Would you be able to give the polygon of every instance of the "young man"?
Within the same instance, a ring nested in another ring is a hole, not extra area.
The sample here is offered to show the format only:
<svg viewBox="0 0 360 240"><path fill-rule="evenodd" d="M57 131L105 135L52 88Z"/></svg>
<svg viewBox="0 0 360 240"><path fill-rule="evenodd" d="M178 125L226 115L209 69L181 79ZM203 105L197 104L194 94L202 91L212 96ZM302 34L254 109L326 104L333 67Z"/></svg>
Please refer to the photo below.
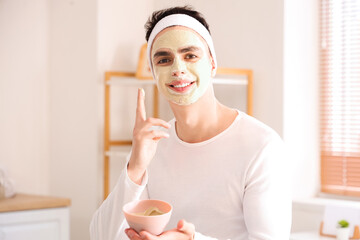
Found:
<svg viewBox="0 0 360 240"><path fill-rule="evenodd" d="M272 129L242 112L222 105L215 97L211 78L215 75L217 65L215 53L208 26L201 14L187 7L178 7L155 12L147 23L148 56L151 69L159 90L168 101L175 117L168 123L160 119L147 118L144 105L145 93L139 88L132 150L127 167L123 171L114 189L94 215L91 225L91 239L129 239L133 240L146 239L154 240L159 239L197 239L242 239L267 239L282 240L289 239L291 220L291 208L290 179L281 139ZM168 225L171 229L157 236L144 231L138 233L132 229L129 229L122 213L122 207L125 203L140 198L148 198L165 200L173 205L173 214Z"/></svg>

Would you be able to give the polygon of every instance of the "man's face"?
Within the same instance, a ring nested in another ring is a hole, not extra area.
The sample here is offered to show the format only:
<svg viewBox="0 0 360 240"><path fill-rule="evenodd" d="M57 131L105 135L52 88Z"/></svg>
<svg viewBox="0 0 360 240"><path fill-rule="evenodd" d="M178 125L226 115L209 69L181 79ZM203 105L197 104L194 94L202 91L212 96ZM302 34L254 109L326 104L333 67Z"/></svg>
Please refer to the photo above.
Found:
<svg viewBox="0 0 360 240"><path fill-rule="evenodd" d="M151 56L154 73L159 91L170 101L180 105L188 105L197 101L206 91L211 81L212 63L206 42L194 31L188 28L180 26L165 29L156 37L151 50Z"/></svg>

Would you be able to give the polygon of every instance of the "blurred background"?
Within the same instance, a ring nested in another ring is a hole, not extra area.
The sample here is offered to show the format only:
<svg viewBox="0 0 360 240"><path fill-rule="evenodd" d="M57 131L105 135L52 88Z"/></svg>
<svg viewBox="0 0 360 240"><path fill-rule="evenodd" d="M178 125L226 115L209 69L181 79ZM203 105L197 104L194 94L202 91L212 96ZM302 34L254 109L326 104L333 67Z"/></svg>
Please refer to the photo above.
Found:
<svg viewBox="0 0 360 240"><path fill-rule="evenodd" d="M71 198L70 217L70 239L89 239L89 225L92 215L103 199L104 72L109 71L136 72L140 48L145 42L144 24L153 11L168 7L190 4L204 15L210 26L220 67L252 69L254 73L254 83L253 116L277 131L286 143L293 168L293 188L294 210L293 231L318 229L322 213L323 201L318 198L321 194L319 116L319 13L320 1L308 0L297 1L287 0L224 0L220 1L210 0L131 0L0 0L0 164L14 181L17 192ZM128 120L122 119L120 135L130 138L131 134L136 101L136 86L119 90L114 111L119 117L126 116ZM323 198L339 198L323 195ZM116 172L111 177L116 181ZM165 115L166 121L172 116ZM117 167L113 163L112 171ZM351 201L360 199L355 197Z"/></svg>

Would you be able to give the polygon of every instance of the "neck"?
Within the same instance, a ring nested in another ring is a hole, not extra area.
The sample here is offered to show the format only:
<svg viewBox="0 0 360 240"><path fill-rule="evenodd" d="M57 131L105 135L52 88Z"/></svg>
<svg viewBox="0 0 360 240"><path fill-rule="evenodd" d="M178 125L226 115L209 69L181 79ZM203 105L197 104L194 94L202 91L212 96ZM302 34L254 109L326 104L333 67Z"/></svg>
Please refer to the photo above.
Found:
<svg viewBox="0 0 360 240"><path fill-rule="evenodd" d="M192 104L184 106L169 102L176 119L176 124L175 126L178 137L185 142L192 143L201 142L210 139L224 130L232 123L237 114L236 111L229 108L219 103L215 97L213 88L211 84L208 89L202 97L196 102Z"/></svg>

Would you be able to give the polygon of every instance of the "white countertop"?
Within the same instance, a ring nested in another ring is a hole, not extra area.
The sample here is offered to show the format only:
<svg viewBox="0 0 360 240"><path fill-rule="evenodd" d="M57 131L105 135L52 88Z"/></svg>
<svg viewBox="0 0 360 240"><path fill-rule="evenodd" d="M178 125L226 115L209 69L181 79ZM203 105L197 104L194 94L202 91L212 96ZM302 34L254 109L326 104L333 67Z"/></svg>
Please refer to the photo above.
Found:
<svg viewBox="0 0 360 240"><path fill-rule="evenodd" d="M290 237L290 240L335 240L335 238L326 237L322 236L320 236L318 232L299 232L295 233L292 233Z"/></svg>

